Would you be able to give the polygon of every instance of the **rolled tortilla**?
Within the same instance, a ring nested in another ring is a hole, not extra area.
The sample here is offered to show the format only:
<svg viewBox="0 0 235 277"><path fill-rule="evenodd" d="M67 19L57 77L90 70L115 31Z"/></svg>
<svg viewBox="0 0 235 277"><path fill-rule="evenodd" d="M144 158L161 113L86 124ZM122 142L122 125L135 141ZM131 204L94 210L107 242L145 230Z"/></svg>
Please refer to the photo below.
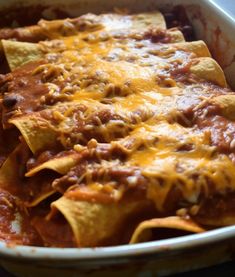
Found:
<svg viewBox="0 0 235 277"><path fill-rule="evenodd" d="M213 103L217 105L221 108L223 116L231 120L235 120L235 95L229 94L225 95L220 95L215 97L211 100L212 102Z"/></svg>
<svg viewBox="0 0 235 277"><path fill-rule="evenodd" d="M30 156L30 152L27 146L23 142L16 147L16 148L8 157L0 169L0 188L4 189L8 191L19 198L23 202L24 206L30 207L35 206L55 192L51 185L51 184L55 177L42 175L35 176L29 179L25 179L24 176L25 165ZM21 158L19 161L19 157Z"/></svg>
<svg viewBox="0 0 235 277"><path fill-rule="evenodd" d="M204 41L200 40L197 41L187 42L174 43L175 47L181 50L182 50L194 53L198 57L211 57L211 55L207 46Z"/></svg>
<svg viewBox="0 0 235 277"><path fill-rule="evenodd" d="M175 229L184 231L192 233L199 233L205 231L205 229L204 229L191 220L190 219L186 219L176 216L171 216L173 217L158 218L147 220L140 223L135 230L131 238L130 243L131 244L151 240L151 230L154 229L164 228L171 229Z"/></svg>
<svg viewBox="0 0 235 277"><path fill-rule="evenodd" d="M112 245L118 243L122 240L122 236L126 233L128 228L125 223L128 217L145 209L147 202L145 201L123 201L119 203L108 203L96 202L90 198L90 201L73 200L63 196L51 204L52 211L48 218L52 220L56 211L60 211L65 217L72 229L76 240L79 247L92 247L104 245Z"/></svg>
<svg viewBox="0 0 235 277"><path fill-rule="evenodd" d="M79 162L80 154L75 152L76 153L68 153L61 157L54 157L51 159L35 167L29 171L24 175L27 177L31 177L33 176L40 171L46 169L50 169L55 171L63 175L64 174L65 174L74 166Z"/></svg>
<svg viewBox="0 0 235 277"><path fill-rule="evenodd" d="M55 146L57 141L57 133L54 129L53 126L51 126L49 122L38 116L32 115L34 116L25 116L11 120L10 123L14 124L20 131L24 138L27 144L33 153L35 153L45 148L46 147L50 148Z"/></svg>
<svg viewBox="0 0 235 277"><path fill-rule="evenodd" d="M39 60L43 58L44 56L43 52L41 51L40 47L37 43L21 42L14 41L8 40L1 40L2 46L9 66L11 70L12 71L18 67L31 61Z"/></svg>
<svg viewBox="0 0 235 277"><path fill-rule="evenodd" d="M156 27L162 29L166 29L166 23L164 17L161 12L157 11L153 11L155 12L142 13L138 14L135 15L135 14L128 16L132 22L132 24L131 28L132 28L135 30L142 31L147 29L145 28L151 28ZM120 20L119 20L115 23L117 23L116 28L120 28ZM105 21L105 16L104 19ZM107 24L107 26L106 29L108 26Z"/></svg>
<svg viewBox="0 0 235 277"><path fill-rule="evenodd" d="M170 35L171 39L171 43L181 43L185 42L184 36L182 32L177 29L168 29L167 32Z"/></svg>
<svg viewBox="0 0 235 277"><path fill-rule="evenodd" d="M190 69L191 73L195 74L198 77L205 80L213 83L222 87L227 87L225 76L223 71L217 62L213 59L209 57L201 57L203 58L198 58L194 59L193 64Z"/></svg>

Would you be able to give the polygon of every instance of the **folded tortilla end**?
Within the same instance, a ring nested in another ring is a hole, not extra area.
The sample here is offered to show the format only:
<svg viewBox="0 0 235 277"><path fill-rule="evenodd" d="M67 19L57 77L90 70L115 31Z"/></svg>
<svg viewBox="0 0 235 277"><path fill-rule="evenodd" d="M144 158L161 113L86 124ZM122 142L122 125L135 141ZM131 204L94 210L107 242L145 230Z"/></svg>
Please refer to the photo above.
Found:
<svg viewBox="0 0 235 277"><path fill-rule="evenodd" d="M43 59L43 53L37 43L21 42L17 41L5 40L1 40L1 42L7 61L9 66L11 70L12 71L24 64L33 61Z"/></svg>
<svg viewBox="0 0 235 277"><path fill-rule="evenodd" d="M172 216L170 217L160 218L156 218L144 221L139 224L135 230L133 234L129 243L131 244L141 242L148 241L151 237L151 229L163 228L180 230L192 233L199 233L205 231L205 230L190 219L186 219L176 216Z"/></svg>

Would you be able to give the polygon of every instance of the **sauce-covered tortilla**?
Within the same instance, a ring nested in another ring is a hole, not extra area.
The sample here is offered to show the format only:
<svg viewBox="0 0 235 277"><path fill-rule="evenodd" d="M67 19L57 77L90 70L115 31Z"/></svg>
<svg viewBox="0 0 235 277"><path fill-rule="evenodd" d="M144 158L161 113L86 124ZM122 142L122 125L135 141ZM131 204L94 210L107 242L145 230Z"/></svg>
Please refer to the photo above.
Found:
<svg viewBox="0 0 235 277"><path fill-rule="evenodd" d="M122 14L114 13L97 15L89 14L77 18L51 21L40 20L38 25L0 30L1 44L1 54L8 62L9 72L0 76L1 103L0 156L2 165L0 169L0 239L9 243L53 247L92 247L142 242L180 235L203 232L211 228L235 224L235 93L228 89L223 71L212 57L204 41L185 41L183 34L178 27L168 29L163 15L156 11L151 13L133 14Z"/></svg>

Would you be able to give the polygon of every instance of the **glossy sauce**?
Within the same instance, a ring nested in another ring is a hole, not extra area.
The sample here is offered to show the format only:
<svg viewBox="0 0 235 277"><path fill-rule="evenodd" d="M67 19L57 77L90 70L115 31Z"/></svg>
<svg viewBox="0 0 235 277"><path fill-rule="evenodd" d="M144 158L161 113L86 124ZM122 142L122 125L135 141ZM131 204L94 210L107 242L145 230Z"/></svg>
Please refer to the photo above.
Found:
<svg viewBox="0 0 235 277"><path fill-rule="evenodd" d="M146 31L132 29L134 20L128 16L123 16L120 31L115 23L120 16L97 17L92 14L76 19L53 22L41 21L38 25L28 29L30 33L29 37L24 36L26 29L2 30L2 37L14 38L25 41L37 41L42 33L49 40L38 43L45 56L44 60L26 64L1 78L1 90L3 94L3 115L2 119L4 128L15 128L9 123L10 119L26 118L28 123L35 119L47 123L35 129L29 124L21 129L21 144L10 157L11 167L15 166L17 176L13 175L13 180L4 183L4 188L20 199L19 206L24 207L29 214L29 219L23 215L36 228L27 230L28 242L20 237L24 244L40 244L40 237L44 246L70 247L80 245L80 241L75 241L76 231L73 225L67 222L59 208L50 210L50 204L59 199L73 201L74 205L80 201L105 205L140 202L146 204L139 211L141 219L147 219L151 216L163 216L176 213L178 209L186 209L186 215L198 216L190 210L195 204L204 209L207 200L235 189L235 174L233 160L230 155L234 152L233 138L235 130L234 122L226 118L221 111L222 107L213 104L212 99L220 94L232 93L228 89L219 87L207 80L205 73L205 80L190 71L193 65L200 60L196 53L181 48L177 44L181 36L176 37L174 31L150 28ZM65 174L55 172L45 166L32 176L26 177L26 172L34 169L54 159L55 167L65 158L71 157L72 153L75 160ZM6 211L6 218L2 215L7 224L2 226L4 232L13 235L15 231L9 228L14 220L14 213L10 210L11 206L3 197L2 211ZM34 137L28 136L33 132L41 134L42 148L32 154L24 140L34 143ZM43 135L48 134L52 129L55 135L51 140L52 147L43 144ZM169 21L167 25L178 25L178 15ZM181 26L191 39L193 35L192 31L188 28ZM125 217L132 218L137 225L137 214L131 214ZM79 219L76 213L75 221Z"/></svg>

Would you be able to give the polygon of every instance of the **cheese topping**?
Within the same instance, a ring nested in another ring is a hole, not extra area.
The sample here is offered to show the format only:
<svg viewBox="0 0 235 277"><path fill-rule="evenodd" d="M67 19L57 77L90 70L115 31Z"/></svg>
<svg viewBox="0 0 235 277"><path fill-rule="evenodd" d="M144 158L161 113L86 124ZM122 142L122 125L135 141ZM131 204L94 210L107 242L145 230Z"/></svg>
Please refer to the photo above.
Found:
<svg viewBox="0 0 235 277"><path fill-rule="evenodd" d="M92 231L87 242L82 233L94 229L94 218L101 216L109 237L129 218L133 215L132 229L143 213L142 221L148 219L143 226L150 226L154 221L148 221L153 214L160 217L175 216L199 218L201 214L206 214L210 201L215 201L215 209L223 215L230 209L225 202L228 192L235 193L235 150L234 93L227 88L224 75L218 64L212 59L206 45L201 41L185 42L181 33L175 29L167 29L160 13L129 15L115 15L109 14L97 16L90 14L79 18L49 22L41 20L37 27L47 39L36 44L30 43L24 45L20 52L28 53L28 49L33 49L33 59L28 63L29 57L16 60L11 66L14 70L1 81L1 88L4 93L2 104L3 116L3 127L7 129L16 126L22 135L20 139L31 151L26 162L22 162L24 167L11 183L18 184L16 180L25 169L25 175L21 179L33 180L40 176L44 177L49 171L55 173L42 184L42 189L31 193L34 197L32 201L23 202L26 207L36 206L55 192L62 196L51 204L51 211L47 217L47 222L52 222L58 209L71 226L78 245L99 246L105 241L106 232L100 229L98 243ZM8 183L6 171L16 162L20 164L16 150L9 158L0 172L0 183ZM4 41L3 46L9 61L17 56L14 42ZM113 228L107 229L108 216L112 219L114 214ZM17 41L17 48L22 44Z"/></svg>
<svg viewBox="0 0 235 277"><path fill-rule="evenodd" d="M210 134L206 131L198 130L185 114L184 109L191 105L197 110L202 103L209 101L210 97L202 88L193 84L201 79L201 72L198 80L195 68L191 74L189 69L200 60L200 56L209 55L204 44L190 43L175 43L171 30L153 33L156 37L154 43L147 33L130 27L131 22L128 17L120 17L118 23L107 15L102 26L70 36L57 36L55 40L40 42L41 48L44 53L48 63L41 65L35 70L34 74L42 73L43 78L53 100L66 103L51 107L53 117L58 123L52 123L58 133L58 139L67 150L77 143L84 145L93 137L102 142L112 143L116 141L122 145L124 138L125 142L134 140L143 145L141 150L137 148L128 152L128 156L125 161L125 167L137 167L141 171L141 175L149 180L147 197L154 201L158 210L162 210L168 195L173 188L177 187L189 203L196 203L202 192L209 196L208 178L212 181L218 192L223 193L229 185L225 180L227 174L234 174L230 171L233 166L231 160L223 154L217 153L216 148L211 145ZM93 181L87 169L86 180L90 189L103 187L99 183ZM133 184L136 176L129 176L129 182ZM169 37L169 43L163 43L162 37ZM105 161L101 161L102 165L105 169ZM211 85L203 83L206 88Z"/></svg>

